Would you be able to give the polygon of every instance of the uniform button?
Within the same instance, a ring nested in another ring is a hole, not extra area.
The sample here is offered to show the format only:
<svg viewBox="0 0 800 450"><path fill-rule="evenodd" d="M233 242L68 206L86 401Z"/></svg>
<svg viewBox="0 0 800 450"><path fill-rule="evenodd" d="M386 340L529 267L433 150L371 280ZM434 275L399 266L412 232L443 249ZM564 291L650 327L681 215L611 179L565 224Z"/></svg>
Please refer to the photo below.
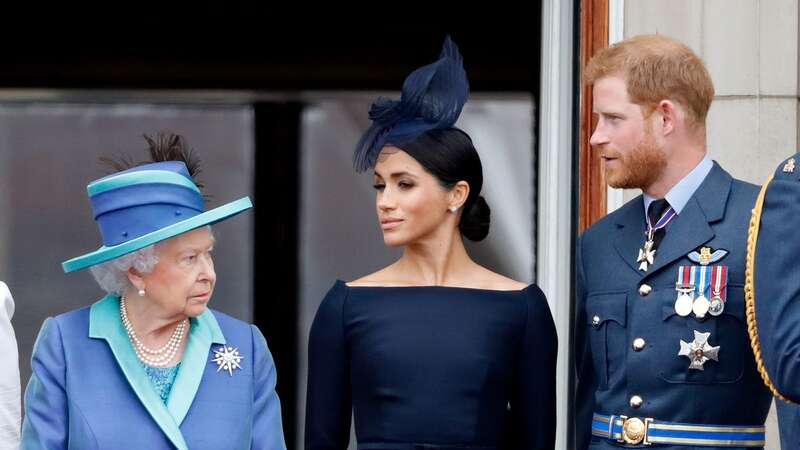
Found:
<svg viewBox="0 0 800 450"><path fill-rule="evenodd" d="M639 395L635 395L630 398L629 403L632 408L637 409L641 407L643 403L643 399Z"/></svg>
<svg viewBox="0 0 800 450"><path fill-rule="evenodd" d="M639 291L640 296L644 297L648 295L652 292L652 288L650 285L646 284L642 284L639 288L638 293Z"/></svg>
<svg viewBox="0 0 800 450"><path fill-rule="evenodd" d="M646 342L643 338L635 338L632 344L633 349L638 352L639 351L643 350L645 348Z"/></svg>
<svg viewBox="0 0 800 450"><path fill-rule="evenodd" d="M595 327L599 326L601 320L599 316L598 315L594 315L592 319L592 325Z"/></svg>

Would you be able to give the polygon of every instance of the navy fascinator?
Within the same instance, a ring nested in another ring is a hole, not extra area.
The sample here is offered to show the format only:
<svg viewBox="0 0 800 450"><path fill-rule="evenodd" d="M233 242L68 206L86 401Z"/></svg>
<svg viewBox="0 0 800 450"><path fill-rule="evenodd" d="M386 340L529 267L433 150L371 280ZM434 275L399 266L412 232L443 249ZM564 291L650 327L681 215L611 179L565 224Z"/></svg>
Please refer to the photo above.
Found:
<svg viewBox="0 0 800 450"><path fill-rule="evenodd" d="M369 111L369 116L373 123L361 138L354 152L354 167L358 173L374 167L381 149L387 145L401 146L403 142L412 140L424 132L436 129L451 128L456 122L469 95L469 87L461 55L456 44L447 36L441 54L437 61L417 69L406 78L403 84L400 101L380 97L373 103Z"/></svg>

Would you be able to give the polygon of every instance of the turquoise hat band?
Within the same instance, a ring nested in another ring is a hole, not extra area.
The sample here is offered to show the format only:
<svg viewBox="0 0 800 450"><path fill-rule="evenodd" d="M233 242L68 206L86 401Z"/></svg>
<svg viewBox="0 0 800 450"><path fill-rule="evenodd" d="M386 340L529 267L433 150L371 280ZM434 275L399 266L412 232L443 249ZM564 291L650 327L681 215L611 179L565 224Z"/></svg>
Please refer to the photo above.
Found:
<svg viewBox="0 0 800 450"><path fill-rule="evenodd" d="M200 191L193 181L177 173L164 170L144 170L142 171L128 172L110 176L89 184L87 187L88 196L92 197L103 192L119 188L140 184L149 184L158 183L178 185L193 190L200 195Z"/></svg>
<svg viewBox="0 0 800 450"><path fill-rule="evenodd" d="M63 270L67 273L72 272L105 262L197 228L215 223L251 208L252 203L249 197L245 197L216 208L136 238L114 246L104 246L95 251L69 260L62 263ZM148 171L147 178L148 182L153 182L152 171Z"/></svg>

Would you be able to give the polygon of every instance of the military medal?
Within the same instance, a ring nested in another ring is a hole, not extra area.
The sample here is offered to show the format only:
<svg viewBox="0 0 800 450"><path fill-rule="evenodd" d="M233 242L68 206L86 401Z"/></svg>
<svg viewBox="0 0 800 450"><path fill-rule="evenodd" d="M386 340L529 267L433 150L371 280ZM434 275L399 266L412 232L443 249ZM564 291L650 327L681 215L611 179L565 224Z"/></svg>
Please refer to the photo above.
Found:
<svg viewBox="0 0 800 450"><path fill-rule="evenodd" d="M655 225L651 224L650 218L647 216L647 228L645 232L646 240L642 248L639 249L638 256L636 261L639 265L639 271L647 271L649 266L653 264L656 252L654 238L655 232L665 227L677 214L674 209L670 206L656 223Z"/></svg>
<svg viewBox="0 0 800 450"><path fill-rule="evenodd" d="M676 290L678 293L674 306L676 314L682 317L688 316L692 311L693 298L692 295L695 290L694 279L694 272L690 266L680 266L678 269L678 280L676 283Z"/></svg>
<svg viewBox="0 0 800 450"><path fill-rule="evenodd" d="M724 304L719 294L715 292L714 296L710 299L709 313L713 316L719 316L724 310Z"/></svg>
<svg viewBox="0 0 800 450"><path fill-rule="evenodd" d="M693 300L691 296L686 292L681 292L676 300L675 305L675 311L679 316L684 317L688 316L692 311ZM693 292L693 286L691 291L688 292Z"/></svg>
<svg viewBox="0 0 800 450"><path fill-rule="evenodd" d="M678 355L687 357L691 361L688 369L704 371L704 363L710 360L719 361L718 357L720 346L711 347L708 343L711 333L702 333L694 330L694 340L688 343L680 339L680 349Z"/></svg>
<svg viewBox="0 0 800 450"><path fill-rule="evenodd" d="M727 287L727 266L715 266L712 268L711 279L711 286L713 294L710 303L709 313L713 316L720 316L724 310L725 304L725 299Z"/></svg>
<svg viewBox="0 0 800 450"><path fill-rule="evenodd" d="M692 307L692 311L698 319L703 319L708 312L710 308L710 302L706 296L700 295L694 301Z"/></svg>
<svg viewBox="0 0 800 450"><path fill-rule="evenodd" d="M710 307L710 302L706 295L707 289L709 285L709 267L705 266L701 266L699 267L692 267L693 271L696 270L698 273L698 281L696 285L698 294L695 298L692 307L692 311L698 319L703 319L708 312Z"/></svg>

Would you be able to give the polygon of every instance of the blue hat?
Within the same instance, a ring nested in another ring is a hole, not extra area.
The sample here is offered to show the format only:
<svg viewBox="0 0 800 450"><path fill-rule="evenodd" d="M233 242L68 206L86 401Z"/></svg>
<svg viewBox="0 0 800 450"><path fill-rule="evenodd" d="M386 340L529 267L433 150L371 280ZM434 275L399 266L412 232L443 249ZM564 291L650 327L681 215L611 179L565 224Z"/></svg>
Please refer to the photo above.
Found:
<svg viewBox="0 0 800 450"><path fill-rule="evenodd" d="M185 164L180 161L163 161L139 166L113 174L90 183L87 188L94 215L102 237L103 246L93 252L73 258L61 264L65 272L72 272L105 262L191 230L226 219L252 207L248 196L208 211L204 211L204 200L199 189L193 181Z"/></svg>
<svg viewBox="0 0 800 450"><path fill-rule="evenodd" d="M379 97L371 106L369 116L373 123L359 141L354 154L354 167L358 172L362 172L374 166L383 147L387 145L399 146L430 130L450 128L455 124L469 95L469 86L463 66L463 60L457 46L448 36L445 40L440 58L434 63L418 68L405 79L399 101Z"/></svg>

